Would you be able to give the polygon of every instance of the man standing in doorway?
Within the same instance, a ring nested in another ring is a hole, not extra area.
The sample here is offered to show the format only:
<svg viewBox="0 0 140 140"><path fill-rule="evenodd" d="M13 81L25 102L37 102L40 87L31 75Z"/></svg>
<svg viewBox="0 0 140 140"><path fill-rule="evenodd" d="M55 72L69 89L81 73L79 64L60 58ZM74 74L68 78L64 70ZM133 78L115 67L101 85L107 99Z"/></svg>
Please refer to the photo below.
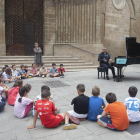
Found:
<svg viewBox="0 0 140 140"><path fill-rule="evenodd" d="M102 51L103 52L99 54L98 61L100 61L100 67L104 67L106 70L106 79L109 80L108 72L108 68L112 70L113 78L116 78L117 76L116 77L115 72L114 67L113 67L108 63L112 61L112 59L110 59L110 56L108 52L107 54L107 48L103 47Z"/></svg>

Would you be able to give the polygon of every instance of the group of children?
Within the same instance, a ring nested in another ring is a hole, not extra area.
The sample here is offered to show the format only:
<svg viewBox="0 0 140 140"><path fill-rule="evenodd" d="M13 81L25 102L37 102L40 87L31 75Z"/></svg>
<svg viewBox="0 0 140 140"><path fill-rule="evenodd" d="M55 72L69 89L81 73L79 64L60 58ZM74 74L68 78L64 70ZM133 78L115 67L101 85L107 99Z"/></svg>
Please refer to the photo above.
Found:
<svg viewBox="0 0 140 140"><path fill-rule="evenodd" d="M21 68L17 73L16 66L14 65L12 65L11 70L8 66L8 65L3 66L2 69L2 73L0 73L4 76L3 77L5 83L14 82L18 79L25 79L33 77L37 77L39 76L44 78L45 77L49 77L49 76L53 78L54 77L59 77L59 76L64 78L64 74L65 70L63 67L63 64L60 64L60 68L58 68L57 70L56 65L55 63L52 64L52 68L51 68L49 73L46 67L45 69L45 64L42 64L40 70L38 71L34 63L33 62L32 67L29 72L28 67L28 66L21 65L20 68Z"/></svg>
<svg viewBox="0 0 140 140"><path fill-rule="evenodd" d="M57 127L60 123L65 123L63 127L64 130L72 129L76 129L80 122L81 121L88 119L90 121L97 121L100 126L106 127L112 130L118 131L119 130L125 130L129 126L129 122L136 122L140 121L140 100L136 98L137 92L138 92L137 88L133 86L129 88L128 92L130 97L126 98L124 103L120 102L117 102L117 98L115 94L113 93L108 93L106 96L106 101L108 102L108 106L106 108L106 105L103 99L99 97L100 93L100 90L98 86L94 86L91 93L92 97L89 98L88 96L84 95L85 90L85 86L82 84L77 85L77 90L78 96L73 99L70 105L74 105L73 110L66 112L58 114L57 113L57 108L53 102L53 100L52 102L53 96L51 95L50 88L44 84L41 88L41 93L36 97L35 101L31 99L28 98L28 95L31 89L31 85L27 84L23 86L23 81L21 80L16 80L15 83L11 89L10 89L4 85L3 81L0 78L0 111L3 111L5 104L6 99L8 96L8 104L14 106L14 112L15 116L19 118L23 118L26 117L32 107L33 109L32 113L34 117L33 121L33 125L29 126L28 129L30 129L35 128L36 124L37 118L40 118L42 125L43 125L47 128L52 128ZM70 120L72 123L68 122Z"/></svg>

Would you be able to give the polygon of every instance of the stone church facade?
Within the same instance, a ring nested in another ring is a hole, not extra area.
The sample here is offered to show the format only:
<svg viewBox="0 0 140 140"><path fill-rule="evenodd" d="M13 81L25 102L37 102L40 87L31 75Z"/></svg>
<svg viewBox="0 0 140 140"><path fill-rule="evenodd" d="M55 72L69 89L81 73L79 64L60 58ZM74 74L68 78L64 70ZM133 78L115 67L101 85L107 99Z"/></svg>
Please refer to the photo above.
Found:
<svg viewBox="0 0 140 140"><path fill-rule="evenodd" d="M125 55L126 49L125 37L137 37L137 42L140 42L140 0L43 0L43 11L42 15L43 19L43 32L42 30L43 37L42 44L43 50L43 54L49 56L56 55L60 55L64 56L66 55L81 56L88 57L88 52L81 52L81 50L77 51L75 47L77 47L96 54L100 53L103 46L107 47L108 51L111 55L113 57L120 55ZM7 24L6 15L8 13L5 9L7 3L6 0L0 0L0 50L1 48L0 55L3 56L8 55L7 50L9 44L7 42L9 35ZM11 42L11 46L14 46L15 44ZM24 40L22 46L24 47ZM38 41L37 39L33 42Z"/></svg>

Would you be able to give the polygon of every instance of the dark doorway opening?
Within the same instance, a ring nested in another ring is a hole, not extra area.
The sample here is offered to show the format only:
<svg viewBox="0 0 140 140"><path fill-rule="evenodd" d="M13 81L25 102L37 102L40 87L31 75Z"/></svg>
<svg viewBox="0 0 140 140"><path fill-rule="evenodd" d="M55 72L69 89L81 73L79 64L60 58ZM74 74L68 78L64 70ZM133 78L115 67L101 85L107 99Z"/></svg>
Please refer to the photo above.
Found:
<svg viewBox="0 0 140 140"><path fill-rule="evenodd" d="M15 55L25 55L29 56L30 55L34 55L33 49L34 47L34 42L37 42L43 51L43 48L43 4L43 0L5 0L5 28L6 48L6 54L14 56Z"/></svg>

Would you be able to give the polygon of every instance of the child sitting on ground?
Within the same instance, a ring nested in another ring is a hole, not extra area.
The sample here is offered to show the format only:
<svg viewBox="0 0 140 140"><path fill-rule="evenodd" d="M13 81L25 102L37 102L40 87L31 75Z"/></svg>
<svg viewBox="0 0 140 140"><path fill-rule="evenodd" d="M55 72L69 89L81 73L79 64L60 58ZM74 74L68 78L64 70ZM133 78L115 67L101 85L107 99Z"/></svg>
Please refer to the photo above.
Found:
<svg viewBox="0 0 140 140"><path fill-rule="evenodd" d="M60 68L58 68L58 70L60 78L62 78L60 77L64 78L64 74L65 70L63 67L63 64L60 64Z"/></svg>
<svg viewBox="0 0 140 140"><path fill-rule="evenodd" d="M42 78L46 77L46 76L48 73L47 69L45 68L45 64L43 63L42 62L41 67L39 73L40 77L42 77Z"/></svg>
<svg viewBox="0 0 140 140"><path fill-rule="evenodd" d="M29 112L33 106L33 104L34 100L28 98L28 93L31 91L28 89L29 88L24 86L19 89L19 94L17 96L14 108L14 112L15 116L19 118L23 118L26 117Z"/></svg>
<svg viewBox="0 0 140 140"><path fill-rule="evenodd" d="M0 95L2 96L2 100L5 101L6 101L6 96L7 98L8 94L9 87L4 87L3 89L3 83L1 79L0 80Z"/></svg>
<svg viewBox="0 0 140 140"><path fill-rule="evenodd" d="M90 93L94 96L90 97L89 101L89 105L88 118L87 116L88 120L93 121L97 121L97 116L102 114L103 110L105 107L106 106L103 99L97 96L101 95L100 94L100 88L98 86L94 86L92 89L92 93Z"/></svg>
<svg viewBox="0 0 140 140"><path fill-rule="evenodd" d="M30 76L30 72L28 70L28 66L25 65L24 68L26 75L28 78Z"/></svg>
<svg viewBox="0 0 140 140"><path fill-rule="evenodd" d="M130 122L136 122L140 121L140 109L139 111L140 107L140 100L134 96L138 95L137 94L138 89L136 87L132 86L131 86L128 91L130 97L126 98L124 104L127 110L127 114Z"/></svg>
<svg viewBox="0 0 140 140"><path fill-rule="evenodd" d="M56 64L54 63L53 62L52 67L50 70L50 75L52 78L55 77L59 77L59 73L57 71Z"/></svg>
<svg viewBox="0 0 140 140"><path fill-rule="evenodd" d="M18 75L18 71L17 73L16 66L14 65L12 65L12 70L11 68L12 73L12 77L15 79L21 79L21 74L19 77Z"/></svg>
<svg viewBox="0 0 140 140"><path fill-rule="evenodd" d="M6 73L6 67L4 65L2 68L2 73L1 73L2 75L5 71Z"/></svg>
<svg viewBox="0 0 140 140"><path fill-rule="evenodd" d="M41 94L43 91L43 90L47 90L50 91L50 89L47 85L43 85L41 88L41 93L35 98L35 100L33 105L33 109L32 113L34 117L35 111L35 106L37 101L40 100L41 100ZM52 99L53 99L53 95L50 95L50 100L49 101L53 102ZM56 108L55 106L56 110L58 109ZM39 114L38 117L39 119Z"/></svg>
<svg viewBox="0 0 140 140"><path fill-rule="evenodd" d="M68 113L64 112L66 113L57 114L55 110L55 106L54 106L53 102L49 101L50 97L50 91L46 90L43 90L42 94L41 95L42 100L38 100L36 103L35 108L35 113L33 123L34 124L26 128L29 129L35 128L38 114L39 114L42 125L43 125L47 128L52 128L57 127L65 118L65 125L63 127L64 130L72 129L76 129L78 127L74 124L69 124L69 117Z"/></svg>
<svg viewBox="0 0 140 140"><path fill-rule="evenodd" d="M12 73L11 69L6 69L6 72L3 73L4 82L9 83L10 82L14 82L16 80L12 77Z"/></svg>
<svg viewBox="0 0 140 140"><path fill-rule="evenodd" d="M9 87L7 86L5 86L4 81L4 77L1 73L0 76L0 78L2 82L2 87L4 88L8 88L9 90ZM8 91L7 94L8 96Z"/></svg>
<svg viewBox="0 0 140 140"><path fill-rule="evenodd" d="M17 96L18 92L19 94L19 90L23 85L23 81L21 80L17 80L13 86L13 88L8 90L8 104L13 106L15 103Z"/></svg>
<svg viewBox="0 0 140 140"><path fill-rule="evenodd" d="M24 69L24 65L21 65L20 68L21 68L18 73L18 76L21 76L21 79L27 79L26 73Z"/></svg>
<svg viewBox="0 0 140 140"><path fill-rule="evenodd" d="M4 111L4 106L6 105L4 97L3 99L1 95L0 96L0 112Z"/></svg>
<svg viewBox="0 0 140 140"><path fill-rule="evenodd" d="M78 119L75 118L82 118L82 119L87 117L89 105L89 97L88 97L84 95L85 90L85 86L83 84L79 84L78 86L77 84L77 90L78 96L72 100L71 105L75 104L74 105L74 110L70 111L68 111L68 112L70 116L70 120L75 123L78 124L79 124L79 123Z"/></svg>
<svg viewBox="0 0 140 140"><path fill-rule="evenodd" d="M126 109L123 103L121 102L117 102L117 99L115 94L113 93L109 93L106 95L106 99L109 104L105 109L102 114L103 115L99 115L97 116L98 122L98 124L104 126L102 127L106 127L112 130L123 130L127 129L127 128L129 125L129 120L127 114ZM110 115L110 118L107 116Z"/></svg>
<svg viewBox="0 0 140 140"><path fill-rule="evenodd" d="M32 67L30 70L30 76L31 74L34 78L35 77L39 75L39 71L38 73L36 66L35 68L35 62L34 64L33 62Z"/></svg>

